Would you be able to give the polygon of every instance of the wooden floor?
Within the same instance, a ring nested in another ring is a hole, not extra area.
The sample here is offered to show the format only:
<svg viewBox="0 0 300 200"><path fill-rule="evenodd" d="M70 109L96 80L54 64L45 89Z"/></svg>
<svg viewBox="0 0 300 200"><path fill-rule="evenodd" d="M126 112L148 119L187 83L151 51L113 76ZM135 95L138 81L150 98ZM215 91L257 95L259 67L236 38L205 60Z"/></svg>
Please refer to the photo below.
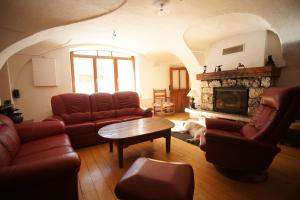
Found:
<svg viewBox="0 0 300 200"><path fill-rule="evenodd" d="M104 144L76 150L81 157L81 168L79 174L79 197L83 200L104 200L117 199L114 194L114 188L117 182L134 161L141 156L168 161L174 161L185 162L191 164L194 170L195 178L195 185L194 200L211 200L220 199L225 200L270 199L274 200L278 199L287 200L300 199L300 149L293 148L285 146L279 146L282 150L276 157L268 171L269 177L266 182L257 184L243 183L232 180L222 175L216 170L212 164L208 163L205 159L204 153L196 146L187 143L172 137L171 142L171 151L168 155L165 151L165 139L157 139L152 142L146 142L139 144L130 146L124 150L124 170L118 167L117 153L115 147L113 153L109 152L108 144ZM177 120L184 120L188 118L186 114L179 114L169 118Z"/></svg>

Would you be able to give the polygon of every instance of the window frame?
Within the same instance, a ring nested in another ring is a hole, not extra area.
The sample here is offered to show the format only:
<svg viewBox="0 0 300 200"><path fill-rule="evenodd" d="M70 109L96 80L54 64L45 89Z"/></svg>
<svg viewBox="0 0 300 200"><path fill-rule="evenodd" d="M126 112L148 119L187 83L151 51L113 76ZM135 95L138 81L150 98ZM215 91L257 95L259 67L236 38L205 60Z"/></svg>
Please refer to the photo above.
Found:
<svg viewBox="0 0 300 200"><path fill-rule="evenodd" d="M111 59L113 60L114 68L114 74L115 88L115 92L119 91L119 87L118 70L118 60L131 60L132 62L133 71L134 79L134 91L136 91L136 77L135 62L135 58L134 56L128 57L107 56L92 55L88 55L78 54L74 53L74 51L71 51L70 54L71 71L72 81L72 89L73 93L76 93L75 77L74 62L74 58L89 58L93 60L94 83L94 92L97 93L99 88L98 84L97 75L97 59Z"/></svg>

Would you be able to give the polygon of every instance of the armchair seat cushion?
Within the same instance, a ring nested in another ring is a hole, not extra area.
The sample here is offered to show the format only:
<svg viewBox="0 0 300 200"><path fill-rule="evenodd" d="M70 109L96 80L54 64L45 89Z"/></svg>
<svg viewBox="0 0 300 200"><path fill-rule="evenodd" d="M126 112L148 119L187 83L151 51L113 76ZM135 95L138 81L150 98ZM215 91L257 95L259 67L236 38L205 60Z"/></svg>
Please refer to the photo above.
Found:
<svg viewBox="0 0 300 200"><path fill-rule="evenodd" d="M241 137L242 139L242 134L238 132L234 132L226 131L218 129L208 129L206 132L206 134L209 134L210 132L220 135L228 136ZM205 151L206 143L206 141L205 134L201 134L200 137L200 148Z"/></svg>
<svg viewBox="0 0 300 200"><path fill-rule="evenodd" d="M66 132L71 136L86 134L93 132L96 132L94 131L95 127L94 123L90 122L83 122L85 123L71 124L67 124L66 127Z"/></svg>
<svg viewBox="0 0 300 200"><path fill-rule="evenodd" d="M58 147L67 146L71 146L70 140L66 134L60 134L58 135L57 135L49 137L31 141L32 142L25 143L22 145L21 146L20 150L17 155L17 157L21 157L49 150L54 149Z"/></svg>

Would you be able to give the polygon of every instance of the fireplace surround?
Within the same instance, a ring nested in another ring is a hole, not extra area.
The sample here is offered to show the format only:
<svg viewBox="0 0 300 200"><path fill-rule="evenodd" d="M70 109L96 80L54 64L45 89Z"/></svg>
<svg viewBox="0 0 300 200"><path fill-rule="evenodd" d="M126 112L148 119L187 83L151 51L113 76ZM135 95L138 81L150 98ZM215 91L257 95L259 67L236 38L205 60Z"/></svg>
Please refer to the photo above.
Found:
<svg viewBox="0 0 300 200"><path fill-rule="evenodd" d="M243 88L247 89L248 93L247 113L244 111L238 114L246 115L250 115L250 116L254 113L260 102L260 97L264 89L275 85L275 81L280 75L280 69L274 67L266 66L264 67L260 67L248 68L237 70L230 70L218 72L213 72L201 74L197 74L197 80L200 80L200 88L201 98L200 109L208 111L215 111L223 113L224 111L214 109L214 103L215 99L214 92L214 88Z"/></svg>

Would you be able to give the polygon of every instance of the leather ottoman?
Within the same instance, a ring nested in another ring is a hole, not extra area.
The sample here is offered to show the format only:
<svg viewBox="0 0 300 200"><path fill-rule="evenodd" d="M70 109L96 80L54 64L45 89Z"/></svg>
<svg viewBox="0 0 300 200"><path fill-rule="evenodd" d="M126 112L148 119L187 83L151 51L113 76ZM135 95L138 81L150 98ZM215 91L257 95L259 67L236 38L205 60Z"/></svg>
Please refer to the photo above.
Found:
<svg viewBox="0 0 300 200"><path fill-rule="evenodd" d="M120 180L115 189L115 193L118 198L122 200L192 200L194 191L194 175L192 167L188 164L171 162L167 162L145 158L138 158L134 163Z"/></svg>

